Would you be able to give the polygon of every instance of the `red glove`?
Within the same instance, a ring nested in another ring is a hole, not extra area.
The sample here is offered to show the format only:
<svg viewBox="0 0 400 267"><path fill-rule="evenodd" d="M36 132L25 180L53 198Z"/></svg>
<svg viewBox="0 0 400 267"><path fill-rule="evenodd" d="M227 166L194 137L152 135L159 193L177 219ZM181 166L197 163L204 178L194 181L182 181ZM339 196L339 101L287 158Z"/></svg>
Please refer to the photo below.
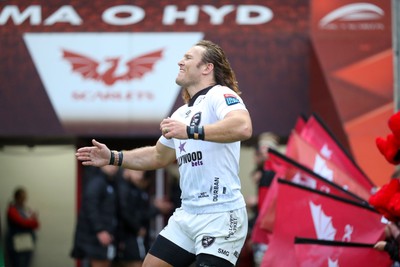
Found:
<svg viewBox="0 0 400 267"><path fill-rule="evenodd" d="M395 165L400 164L400 137L398 140L393 133L391 133L387 135L386 139L385 139L381 137L376 138L376 144L380 152L385 158L388 162ZM399 133L400 135L400 130Z"/></svg>
<svg viewBox="0 0 400 267"><path fill-rule="evenodd" d="M389 213L394 217L398 219L400 216L400 192L398 192L394 194L390 200L390 201L387 206L388 208Z"/></svg>
<svg viewBox="0 0 400 267"><path fill-rule="evenodd" d="M400 216L400 210L399 212L400 204L399 206L400 179L392 179L386 184L382 186L380 190L378 190L375 194L371 195L368 202L371 205L387 219L391 221L398 221Z"/></svg>

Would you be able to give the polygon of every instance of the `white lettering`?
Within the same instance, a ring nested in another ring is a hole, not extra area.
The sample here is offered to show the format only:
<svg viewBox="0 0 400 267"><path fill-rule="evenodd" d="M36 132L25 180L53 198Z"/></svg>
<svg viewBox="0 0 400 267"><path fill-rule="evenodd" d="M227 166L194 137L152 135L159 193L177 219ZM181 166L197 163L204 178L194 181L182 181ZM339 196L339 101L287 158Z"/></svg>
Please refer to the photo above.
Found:
<svg viewBox="0 0 400 267"><path fill-rule="evenodd" d="M243 25L249 25L262 24L271 21L273 17L273 12L268 8L264 6L254 5L243 5L238 7L236 20L238 24Z"/></svg>
<svg viewBox="0 0 400 267"><path fill-rule="evenodd" d="M8 5L10 6L5 6L4 8L0 14L0 25L2 25L6 24L9 19L11 18L15 25L19 25L29 18L29 21L31 25L39 25L41 22L41 7L38 5L33 5L26 8L24 12L21 13L18 7L19 6L12 5Z"/></svg>
<svg viewBox="0 0 400 267"><path fill-rule="evenodd" d="M273 16L272 10L265 6L255 5L241 5L237 6L231 5L224 5L220 7L216 7L211 5L189 5L181 10L179 10L177 5L166 5L162 15L162 21L163 25L174 25L178 20L182 20L185 25L196 25L199 21L199 14L200 10L210 17L209 22L212 25L222 25L226 16L236 11L236 24L241 25L254 25L267 23L272 20ZM50 26L59 23L68 23L71 25L81 25L83 20L76 11L73 6L69 5L62 6L42 22L42 7L39 5L33 5L29 6L22 11L17 5L6 5L0 12L0 25L4 25L10 21L17 25L19 25L27 21L32 25L39 25L43 22L43 25ZM102 14L102 20L107 24L120 26L136 24L142 21L145 17L145 10L140 7L132 5L118 5L106 9Z"/></svg>
<svg viewBox="0 0 400 267"><path fill-rule="evenodd" d="M219 9L213 6L209 5L204 5L202 8L203 11L210 16L210 23L214 25L221 25L223 22L226 15L235 10L235 8L233 5L229 5L223 6L220 8Z"/></svg>
<svg viewBox="0 0 400 267"><path fill-rule="evenodd" d="M199 11L199 7L194 5L189 5L185 11L178 11L177 6L173 5L169 5L164 8L163 23L165 25L171 25L175 23L176 19L184 19L184 23L187 25L195 25L198 21Z"/></svg>
<svg viewBox="0 0 400 267"><path fill-rule="evenodd" d="M67 5L61 7L44 21L44 25L52 25L59 22L68 23L72 25L78 25L82 24L82 20L80 17L73 8L72 6Z"/></svg>
<svg viewBox="0 0 400 267"><path fill-rule="evenodd" d="M114 25L129 25L137 23L141 21L145 16L145 11L141 8L136 6L128 5L122 5L118 6L112 7L103 12L102 17L103 21L109 24ZM128 16L122 17L117 15L122 13L124 14L128 14Z"/></svg>

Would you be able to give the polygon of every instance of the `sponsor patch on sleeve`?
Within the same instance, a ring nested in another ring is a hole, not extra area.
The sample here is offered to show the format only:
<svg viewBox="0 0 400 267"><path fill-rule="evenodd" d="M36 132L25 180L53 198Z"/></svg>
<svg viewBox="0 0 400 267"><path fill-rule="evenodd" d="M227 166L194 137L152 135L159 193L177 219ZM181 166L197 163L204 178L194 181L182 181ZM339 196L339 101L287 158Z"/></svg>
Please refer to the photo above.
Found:
<svg viewBox="0 0 400 267"><path fill-rule="evenodd" d="M231 94L224 94L225 100L228 106L233 105L241 102L239 100L235 95Z"/></svg>

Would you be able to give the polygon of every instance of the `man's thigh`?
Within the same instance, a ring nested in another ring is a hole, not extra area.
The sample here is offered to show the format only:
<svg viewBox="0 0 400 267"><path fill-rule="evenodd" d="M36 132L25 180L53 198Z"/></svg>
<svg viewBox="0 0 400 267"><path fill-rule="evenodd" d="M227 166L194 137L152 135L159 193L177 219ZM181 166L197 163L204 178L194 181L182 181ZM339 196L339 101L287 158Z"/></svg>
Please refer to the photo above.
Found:
<svg viewBox="0 0 400 267"><path fill-rule="evenodd" d="M164 267L168 267L172 266L175 267L186 267L195 261L196 256L193 254L175 244L171 241L160 235L159 235L153 244L143 263L143 267L151 267L155 266Z"/></svg>

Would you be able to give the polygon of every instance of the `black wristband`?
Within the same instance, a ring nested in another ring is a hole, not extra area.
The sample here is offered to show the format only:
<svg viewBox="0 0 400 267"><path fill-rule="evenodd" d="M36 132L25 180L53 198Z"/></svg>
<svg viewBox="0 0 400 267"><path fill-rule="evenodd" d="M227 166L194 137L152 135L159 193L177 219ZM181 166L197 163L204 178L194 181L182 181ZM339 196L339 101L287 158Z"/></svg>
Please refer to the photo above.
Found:
<svg viewBox="0 0 400 267"><path fill-rule="evenodd" d="M189 139L194 139L194 126L187 126L187 134Z"/></svg>
<svg viewBox="0 0 400 267"><path fill-rule="evenodd" d="M205 138L204 128L205 127L201 126L199 127L198 128L198 139L204 140Z"/></svg>
<svg viewBox="0 0 400 267"><path fill-rule="evenodd" d="M115 159L114 152L110 150L110 155L111 153L110 158L109 165L114 165Z"/></svg>
<svg viewBox="0 0 400 267"><path fill-rule="evenodd" d="M193 139L198 140L198 139L203 140L205 139L205 135L204 128L203 126L187 126L187 134L189 139Z"/></svg>
<svg viewBox="0 0 400 267"><path fill-rule="evenodd" d="M121 166L123 161L123 152L121 151L118 152L119 156L118 161L118 166Z"/></svg>

